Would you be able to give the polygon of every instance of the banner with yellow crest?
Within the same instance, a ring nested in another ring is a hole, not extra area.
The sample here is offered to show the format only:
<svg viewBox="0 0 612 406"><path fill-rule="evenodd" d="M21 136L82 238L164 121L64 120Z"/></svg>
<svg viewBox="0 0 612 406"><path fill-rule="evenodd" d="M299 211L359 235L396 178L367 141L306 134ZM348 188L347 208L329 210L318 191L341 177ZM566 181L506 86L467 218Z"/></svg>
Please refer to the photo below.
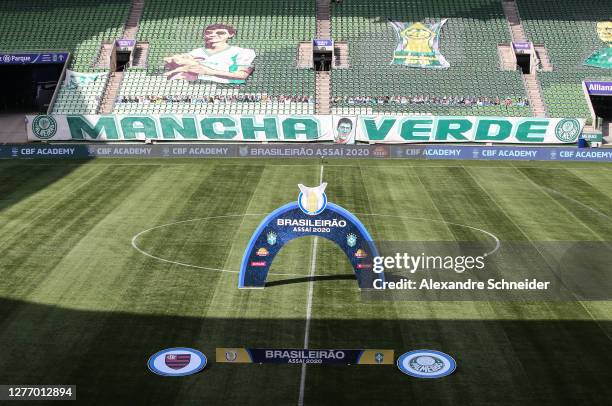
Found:
<svg viewBox="0 0 612 406"><path fill-rule="evenodd" d="M399 65L411 67L437 69L447 69L450 65L439 50L439 40L441 30L447 19L444 19L437 23L424 23L420 22L412 23L406 23L394 21L390 21L398 36L398 43L393 55L392 65Z"/></svg>
<svg viewBox="0 0 612 406"><path fill-rule="evenodd" d="M585 61L585 65L607 69L612 69L612 21L597 22L597 33L599 37L606 45L604 48L595 52Z"/></svg>

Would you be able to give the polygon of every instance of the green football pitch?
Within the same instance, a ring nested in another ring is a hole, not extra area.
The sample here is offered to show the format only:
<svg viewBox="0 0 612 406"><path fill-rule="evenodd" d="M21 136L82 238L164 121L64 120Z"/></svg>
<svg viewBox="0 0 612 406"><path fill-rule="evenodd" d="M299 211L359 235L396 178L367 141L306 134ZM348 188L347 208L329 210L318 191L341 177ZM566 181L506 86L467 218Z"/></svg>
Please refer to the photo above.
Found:
<svg viewBox="0 0 612 406"><path fill-rule="evenodd" d="M375 239L403 241L463 241L482 238L482 229L496 236L501 243L555 241L606 241L612 238L612 164L514 162L294 160L142 160L102 159L87 161L0 161L0 384L77 384L77 401L89 405L184 404L211 405L266 404L270 405L407 404L432 405L511 405L608 404L612 398L612 303L606 300L500 301L365 300L340 249L325 239L309 237L291 241L275 259L265 290L237 290L238 268L249 237L267 213L297 198L299 183L316 186L323 175L329 200L357 214ZM456 373L440 379L418 379L402 374L394 365L312 366L215 363L215 347L303 348L306 342L309 348L370 348L395 350L396 356L413 349L433 349L448 353L458 361ZM192 347L208 355L209 365L201 372L187 377L161 377L149 372L146 362L152 354L167 347Z"/></svg>

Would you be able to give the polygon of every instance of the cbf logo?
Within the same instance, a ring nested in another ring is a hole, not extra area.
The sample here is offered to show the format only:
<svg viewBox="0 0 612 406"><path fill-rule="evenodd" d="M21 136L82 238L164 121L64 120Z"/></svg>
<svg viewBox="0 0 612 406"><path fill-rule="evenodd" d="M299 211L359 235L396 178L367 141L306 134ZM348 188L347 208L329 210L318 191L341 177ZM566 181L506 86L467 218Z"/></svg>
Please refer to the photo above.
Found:
<svg viewBox="0 0 612 406"><path fill-rule="evenodd" d="M400 356L397 362L398 368L404 373L411 376L419 378L440 378L452 374L456 368L456 361L450 356L441 352L433 350L414 350L406 353Z"/></svg>
<svg viewBox="0 0 612 406"><path fill-rule="evenodd" d="M47 115L41 115L34 118L32 122L32 131L37 138L42 139L47 139L52 138L56 134L57 130L57 124L56 120L52 117Z"/></svg>
<svg viewBox="0 0 612 406"><path fill-rule="evenodd" d="M357 242L357 237L355 234L351 233L346 236L347 244L351 248L356 246Z"/></svg>
<svg viewBox="0 0 612 406"><path fill-rule="evenodd" d="M300 183L298 186L301 192L298 197L298 204L300 209L305 213L312 216L317 215L324 211L327 205L327 198L324 191L328 183L323 183L317 187L309 188Z"/></svg>
<svg viewBox="0 0 612 406"><path fill-rule="evenodd" d="M562 119L557 125L555 129L555 134L558 139L563 142L572 142L576 141L580 133L580 123L575 119Z"/></svg>

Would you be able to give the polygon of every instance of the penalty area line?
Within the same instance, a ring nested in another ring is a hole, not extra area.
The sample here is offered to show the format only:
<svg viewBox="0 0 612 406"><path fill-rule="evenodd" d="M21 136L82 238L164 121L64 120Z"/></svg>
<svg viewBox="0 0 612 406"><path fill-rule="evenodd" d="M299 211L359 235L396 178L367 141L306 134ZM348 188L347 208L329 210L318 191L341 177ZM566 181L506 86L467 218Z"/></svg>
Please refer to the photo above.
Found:
<svg viewBox="0 0 612 406"><path fill-rule="evenodd" d="M309 345L309 337L310 323L312 311L312 302L314 287L314 280L312 280L316 271L316 255L318 242L318 238L314 236L311 253L311 265L309 275L310 280L309 285L306 314L306 318L303 348L306 349ZM307 367L307 363L302 363L301 370L298 406L304 406L304 397L306 377ZM324 168L321 164L319 184L323 184L323 174Z"/></svg>

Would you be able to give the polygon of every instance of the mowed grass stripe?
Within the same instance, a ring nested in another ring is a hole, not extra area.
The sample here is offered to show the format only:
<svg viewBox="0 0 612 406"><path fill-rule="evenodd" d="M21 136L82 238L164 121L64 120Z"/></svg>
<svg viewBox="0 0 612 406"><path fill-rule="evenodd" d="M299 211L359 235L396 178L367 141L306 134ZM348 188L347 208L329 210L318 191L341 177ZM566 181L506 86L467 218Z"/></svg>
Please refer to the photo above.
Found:
<svg viewBox="0 0 612 406"><path fill-rule="evenodd" d="M421 348L432 348L427 343L436 343L438 347L455 355L459 360L471 365L476 358L494 360L494 369L500 371L499 375L494 379L497 383L510 382L514 385L530 389L512 401L519 402L532 394L534 388L529 388L522 366L514 357L504 330L494 323L479 321L472 322L469 327L462 325L458 327L443 320L436 321L437 318L448 319L463 317L467 314L476 315L476 319L491 317L491 310L487 302L477 302L464 301L442 303L426 302L431 311L427 317L430 321L431 327L426 333L412 328L406 329L405 343L422 342ZM482 228L493 233L502 240L509 238L517 238L521 233L506 215L497 208L490 198L461 166L453 168L421 168L417 173L437 211L445 221ZM449 401L460 399L472 399L479 396L479 390L475 388L479 381L477 373L464 379L463 385L450 386L446 395ZM467 241L482 240L483 235L477 235L475 230L452 226L451 231L456 241ZM417 386L415 390L418 396L427 396L427 389ZM401 303L397 303L398 312L403 307ZM489 343L496 343L493 348Z"/></svg>
<svg viewBox="0 0 612 406"><path fill-rule="evenodd" d="M112 212L118 203L129 194L132 185L143 182L150 174L118 174L114 168L103 169L90 187L84 188L76 195L55 196L54 202L56 207L54 211L40 216L27 231L27 237L22 239L14 249L21 252L22 262L7 269L12 273L6 282L17 286L13 291L22 299L34 301L57 301L69 294L72 281L68 275L72 271L84 271L79 269L71 270L58 265L95 226ZM82 325L69 325L62 317L63 310L59 307L51 309L44 315L36 311L37 305L23 302L6 313L2 314L2 329L0 333L0 345L6 356L0 357L2 370L11 371L13 379L38 377L41 382L46 375L67 374L75 364L66 367L61 361L65 354L73 348L78 352L90 350L87 344L93 332ZM15 365L22 362L19 357L27 347L28 365L31 369L15 369ZM95 247L90 247L88 259L95 253ZM87 205L79 205L79 201L87 201ZM95 285L90 285L90 289L95 289Z"/></svg>
<svg viewBox="0 0 612 406"><path fill-rule="evenodd" d="M445 222L435 220L444 220L436 209L414 169L410 168L371 167L365 166L361 170L364 186L368 193L372 213L382 216L363 216L362 220L373 230L372 234L374 239L381 241L427 241L431 240L442 241L454 241L453 235ZM398 211L398 206L403 209Z"/></svg>
<svg viewBox="0 0 612 406"><path fill-rule="evenodd" d="M79 358L83 360L72 376L83 374L91 366L85 361L93 357L100 357L100 347L103 346L105 368L111 368L117 357L124 359L123 372L136 382L141 390L156 399L169 399L178 397L181 385L167 381L158 382L143 366L148 356L162 348L179 345L203 349L211 357L213 353L208 346L201 345L206 337L201 336L207 307L218 285L219 273L167 264L151 264L151 268L142 265L120 282L118 289L123 303L116 307L143 313L166 315L197 315L198 317L187 321L183 318L139 318L132 325L118 324L117 318L107 318L88 347L88 351ZM223 208L231 212L244 212L247 204L229 193L238 191L248 198L253 189L249 184L256 184L263 166L250 167L246 171L227 173L225 167L215 164L202 166L187 166L183 174L166 180L166 184L171 186L164 192L172 196L184 196L184 199L171 199L158 212L165 223L172 218L182 219L206 216L210 212L218 214ZM162 236L185 241L201 239L200 231L207 223L197 223L188 234L178 230L179 235L166 235ZM141 261L146 263L151 261L129 247L131 254L126 264L118 269L130 269ZM106 382L114 386L122 386L125 375L103 376ZM225 251L207 252L199 256L205 261L207 255L227 256L229 246ZM127 245L135 230L131 230L125 239ZM164 200L152 190L154 201ZM218 182L220 173L224 173L224 182ZM189 184L190 188L176 187L185 183ZM193 248L198 244L185 244ZM175 249L184 249L178 244ZM130 214L127 206L125 214Z"/></svg>
<svg viewBox="0 0 612 406"><path fill-rule="evenodd" d="M55 183L61 180L80 168L78 166L64 166L60 165L46 166L28 166L18 161L0 161L0 212L15 203L18 203L32 195L38 193L45 188L50 187Z"/></svg>
<svg viewBox="0 0 612 406"><path fill-rule="evenodd" d="M457 167L451 168L420 168L417 172L436 211L446 221L483 228L495 234L501 238L520 238L520 232L514 225L501 211L497 210L492 202L463 170ZM443 319L466 318L495 318L494 314L486 302L434 302L428 301L415 306L409 302L397 302L396 305L399 318L403 317ZM460 241L482 240L483 235L478 232L473 232L462 227L452 226L453 239ZM445 331L441 329L433 329L431 333L435 335L435 342L445 343L447 345L462 341L455 331ZM406 334L406 342L414 341L414 330L409 328ZM487 332L487 335L503 336L503 331ZM440 320L440 327L448 324Z"/></svg>
<svg viewBox="0 0 612 406"><path fill-rule="evenodd" d="M597 190L597 191L612 200L612 171L605 171L594 168L586 170L578 170L575 168L568 168L567 170ZM605 212L609 209L609 206L605 207L598 207Z"/></svg>
<svg viewBox="0 0 612 406"><path fill-rule="evenodd" d="M491 341L507 344L503 330L494 328L489 330L485 323L451 323L448 318L464 317L468 314L476 317L483 312L490 316L491 311L484 306L468 302L450 303L420 302L363 302L354 281L347 280L316 284L316 292L319 299L315 314L319 315L312 323L320 348L339 347L364 348L394 348L400 354L404 351L417 348L437 348L451 353L470 368L474 365L473 361L482 359L475 349L487 348ZM351 391L342 391L342 401L382 404L388 401L389 393L393 393L394 399L420 398L427 399L430 394L430 389L397 373L393 368L378 368L355 367L339 371L328 368L309 369L310 379L307 393L318 393L318 399L341 399L324 384L333 380L339 386L351 386ZM445 219L438 207L432 204L424 186L411 174L408 182L399 182L400 187L393 191L398 197L391 206L386 201L385 190L378 186L385 182L386 174L379 183L371 182L373 206L381 205L392 213L406 213L410 215L414 210L414 196L420 196L419 217ZM460 378L454 377L456 383L439 383L436 398L448 402L460 399L476 398L480 391L475 383L479 381L478 375L470 374ZM487 379L499 385L510 382L523 386L527 383L523 374L512 377L511 372ZM502 371L514 371L520 368L509 353L494 364ZM326 259L325 263L346 262L339 249L329 250L331 257ZM453 241L455 237L444 223L439 235L441 239ZM528 392L510 398L518 402L529 397ZM470 220L455 218L445 220L471 225ZM397 219L374 218L370 221L380 224ZM420 317L430 319L426 322L411 319ZM433 237L430 230L426 235L429 240ZM360 385L350 385L356 379ZM364 193L358 189L354 193ZM410 197L402 198L404 193Z"/></svg>
<svg viewBox="0 0 612 406"><path fill-rule="evenodd" d="M557 170L552 176L549 172L527 169L519 169L522 174L541 189L552 200L565 209L568 213L592 232L595 240L610 240L612 236L612 221L598 213L608 211L612 205L612 199L604 194L587 182L567 170Z"/></svg>
<svg viewBox="0 0 612 406"><path fill-rule="evenodd" d="M299 346L303 336L307 282L268 287L263 291L237 291L237 275L223 274L165 264L142 256L128 245L132 235L144 229L196 215L208 206L219 215L241 212L267 212L297 197L296 183L317 184L319 165L312 160L312 182L304 179L311 175L309 168L288 173L273 165L276 161L242 161L239 177L221 160L193 161L165 166L163 160L151 161L155 165L122 165L119 159L116 167L129 168L125 192L115 188L109 200L114 208L93 224L82 222L79 241L69 250L57 253L65 258L52 266L52 275L23 297L61 305L56 307L2 300L3 314L16 315L0 334L0 381L12 383L69 382L78 384L81 399L91 405L116 403L116 393L123 393L126 403L209 404L257 403L294 404L297 398L300 366L214 364L213 347L223 345ZM395 367L309 367L306 404L340 404L344 402L386 404L419 398L425 403L515 404L580 402L603 405L611 396L608 375L598 366L612 362L608 339L577 303L463 303L364 302L353 279L316 281L311 336L312 347L394 348L397 352L420 348L440 349L455 356L460 369L450 378L426 382L401 375ZM166 252L205 265L220 256L227 267L238 264L249 236L261 219L248 217L236 220L210 221L151 234L143 243L157 250L170 245ZM476 223L468 216L427 205L415 209L413 193L420 191L411 173L398 176L408 186L389 203L380 189L393 188L385 167L372 171L363 166L361 181L351 180L352 187L344 189L345 205L353 199L362 210L386 210L395 215L419 210L425 216L441 215L497 233L496 219L516 196L513 188L503 189L491 178L495 190L488 201L489 211ZM146 370L146 358L158 349L178 345L195 346L209 354L210 369L200 374L180 379L159 378ZM309 270L310 239L301 240L307 247L287 245L277 259L278 272ZM320 238L317 262L329 277L342 273L348 262L336 246ZM221 233L227 242L219 242L217 252L198 248L200 241ZM403 226L390 226L377 219L375 232L403 236ZM213 184L212 173L228 184L211 191L215 198L208 197L203 179ZM540 191L526 207L551 201ZM18 210L21 205L39 203L27 197L8 210ZM190 212L193 190L198 189L197 208ZM109 192L108 184L94 182L90 187ZM142 181L131 171L151 171ZM515 219L506 211L505 217L522 227L522 217ZM75 208L60 204L62 217ZM457 189L464 189L462 175L454 180ZM484 195L471 185L466 185L469 194ZM513 182L525 182L518 173L512 173ZM484 163L474 174L479 176L486 172ZM544 217L538 227L545 228L550 217ZM424 229L432 239L437 232ZM100 387L112 388L106 393L99 392ZM9 275L22 273L18 266ZM438 231L448 233L443 223ZM275 276L275 281L293 278Z"/></svg>
<svg viewBox="0 0 612 406"><path fill-rule="evenodd" d="M9 171L9 178L1 182L3 187L11 189L0 194L0 198L6 198L5 202L0 200L0 247L4 247L18 233L28 228L32 222L42 215L54 211L57 203L61 203L57 196L72 195L89 180L97 176L103 167L88 165L64 167L58 165L49 167L45 166L30 167L26 166L16 173Z"/></svg>
<svg viewBox="0 0 612 406"><path fill-rule="evenodd" d="M578 360L569 360L563 356L563 351L572 351L568 348L583 345L584 339L581 334L577 334L576 327L569 323L555 323L555 338L551 339L549 331L543 331L541 326L537 323L531 323L518 327L514 324L500 323L503 327L509 343L513 346L515 357L521 361L522 367L527 374L529 384L537 398L543 394L542 388L547 388L544 394L546 399L557 399L557 402L562 402L570 396L588 397L593 394L577 393L574 379L564 374L553 372L542 375L539 371L554 362L560 367L554 371L567 371L575 368L588 369L600 355L596 352L590 352ZM497 312L504 313L515 312L522 318L530 318L526 312L538 314L542 318L556 319L561 318L574 318L578 320L587 320L584 328L589 330L589 341L593 342L593 348L599 348L608 338L604 328L596 321L591 320L591 315L579 302L565 303L544 302L540 303L528 303L524 305L513 303L491 302L492 308ZM564 350L560 349L561 345L552 346L553 350L548 352L541 351L542 346L549 346L551 342L562 343ZM576 229L569 231L566 237L570 238L580 226L576 225ZM605 385L603 380L598 380L595 385L601 387ZM492 183L488 183L488 189L495 189ZM534 189L535 185L528 181L527 185ZM560 381L563 389L556 389ZM533 193L541 194L537 187ZM503 210L507 207L499 202ZM594 399L601 397L595 394ZM528 169L533 172L538 169ZM516 197L516 188L513 188ZM482 171L477 172L482 175ZM507 185L507 181L502 184ZM582 230L577 231L582 234Z"/></svg>
<svg viewBox="0 0 612 406"><path fill-rule="evenodd" d="M263 171L263 165L243 167L241 171L230 171L218 162L200 167L187 166L190 172L183 174L183 182L190 186L167 192L177 197L172 205L165 206L158 218L157 224L150 224L142 229L147 229L153 226L187 220L244 213L247 207L246 200L255 192L255 186ZM176 264L162 262L146 257L129 247L134 264L142 263L141 270L146 279L143 284L134 285L134 291L125 292L126 303L138 299L143 311L200 316L204 315L213 292L218 288L219 272L203 269L191 268ZM209 237L222 239L228 235L228 230L222 226L234 226L239 222L239 218L217 224L212 220L199 220L148 232L143 240L138 240L139 247L155 255L172 260L187 260L198 266L208 266L224 263L230 252L231 244L214 244L215 249L211 250L207 240ZM219 177L223 175L223 181L219 182ZM148 279L146 272L151 275Z"/></svg>
<svg viewBox="0 0 612 406"><path fill-rule="evenodd" d="M43 281L54 267L90 230L98 222L112 212L116 203L120 201L129 193L130 187L134 182L143 182L150 174L145 172L126 174L118 168L106 167L90 181L97 187L86 187L72 193L56 195L49 199L48 206L53 206L53 210L42 211L38 216L34 216L28 227L12 235L9 242L2 245L4 254L0 260L0 268L10 276L0 289L4 297L17 297L24 298ZM78 185L78 178L73 182Z"/></svg>
<svg viewBox="0 0 612 406"><path fill-rule="evenodd" d="M468 168L469 173L482 188L482 194L486 192L505 216L514 224L518 234L503 238L504 240L517 241L547 241L581 239L590 239L594 237L593 233L581 224L572 224L572 216L535 185L527 180L516 168L500 169L493 171L482 169Z"/></svg>
<svg viewBox="0 0 612 406"><path fill-rule="evenodd" d="M308 284L296 283L267 287L263 290L241 290L237 289L238 273L224 273L219 275L217 288L211 295L201 326L199 344L213 356L215 347L255 347L300 348L303 344ZM209 376L200 385L183 385L177 396L178 403L191 403L207 397L213 403L236 404L248 397L254 403L279 403L286 404L298 395L300 367L293 365L229 365L217 364L214 376ZM238 191L245 204L245 213L268 213L285 204L296 200L299 193L298 183L313 186L318 185L320 165L314 165L297 168L266 165L257 182L253 182L253 194L245 195ZM311 259L311 238L303 238L289 242L274 260L270 272L308 275ZM218 236L232 242L231 248L223 267L227 269L238 270L250 237L265 216L246 216L238 221L235 228ZM268 275L268 281L293 280L299 276L280 276ZM242 383L248 387L258 389L249 393L236 388L236 383ZM227 320L222 329L213 327L218 324L218 320Z"/></svg>

